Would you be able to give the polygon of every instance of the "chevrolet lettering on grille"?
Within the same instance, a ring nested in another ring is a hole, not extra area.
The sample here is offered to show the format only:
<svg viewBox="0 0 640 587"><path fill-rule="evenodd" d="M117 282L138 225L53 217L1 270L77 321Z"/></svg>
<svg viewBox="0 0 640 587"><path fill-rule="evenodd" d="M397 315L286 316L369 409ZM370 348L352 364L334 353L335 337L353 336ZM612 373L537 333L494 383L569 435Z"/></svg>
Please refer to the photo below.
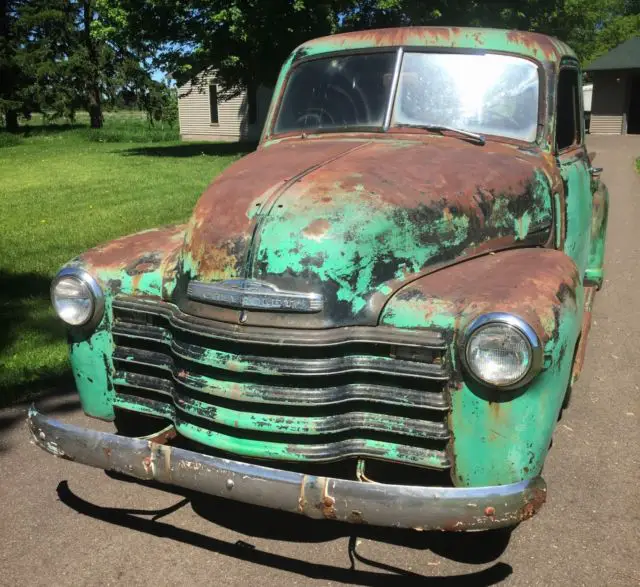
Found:
<svg viewBox="0 0 640 587"><path fill-rule="evenodd" d="M323 295L312 293L281 290L272 284L256 280L242 279L211 283L193 281L189 283L187 294L190 299L207 303L241 309L249 309L307 313L313 313L321 311L323 307Z"/></svg>

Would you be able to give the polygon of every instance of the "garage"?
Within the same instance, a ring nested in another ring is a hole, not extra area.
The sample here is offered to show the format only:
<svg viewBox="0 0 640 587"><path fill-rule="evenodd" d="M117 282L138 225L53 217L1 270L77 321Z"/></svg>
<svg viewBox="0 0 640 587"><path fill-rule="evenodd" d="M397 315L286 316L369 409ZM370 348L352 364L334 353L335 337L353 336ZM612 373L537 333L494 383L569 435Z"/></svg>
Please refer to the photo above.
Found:
<svg viewBox="0 0 640 587"><path fill-rule="evenodd" d="M590 129L590 134L640 134L640 36L628 40L590 63L585 69L589 75L593 84Z"/></svg>

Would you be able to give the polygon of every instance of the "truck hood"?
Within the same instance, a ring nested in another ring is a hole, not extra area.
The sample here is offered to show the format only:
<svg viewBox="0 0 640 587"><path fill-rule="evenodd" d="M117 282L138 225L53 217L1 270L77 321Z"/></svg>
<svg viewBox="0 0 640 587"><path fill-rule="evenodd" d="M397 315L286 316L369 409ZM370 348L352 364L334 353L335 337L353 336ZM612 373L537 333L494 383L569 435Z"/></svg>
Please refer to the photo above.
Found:
<svg viewBox="0 0 640 587"><path fill-rule="evenodd" d="M339 140L324 138L287 140L264 147L231 166L210 185L197 204L187 230L179 267L183 309L202 314L203 306L186 299L186 286L192 281L209 283L232 279L255 279L288 291L317 293L323 296L323 309L305 317L250 311L242 317L250 323L283 324L323 327L353 324L375 324L383 304L400 287L422 275L452 263L481 254L517 246L532 246L547 243L552 232L552 168L540 151L526 151L511 145L491 143L481 147L455 138L428 137L418 140L343 138ZM221 319L238 320L238 315L226 310Z"/></svg>

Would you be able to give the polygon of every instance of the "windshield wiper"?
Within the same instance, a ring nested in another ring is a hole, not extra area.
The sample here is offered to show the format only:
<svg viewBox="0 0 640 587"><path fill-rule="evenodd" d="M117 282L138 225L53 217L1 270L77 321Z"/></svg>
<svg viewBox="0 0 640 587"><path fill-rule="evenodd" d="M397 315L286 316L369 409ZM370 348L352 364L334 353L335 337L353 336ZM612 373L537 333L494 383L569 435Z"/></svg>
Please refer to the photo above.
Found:
<svg viewBox="0 0 640 587"><path fill-rule="evenodd" d="M441 132L445 131L455 133L464 137L472 140L480 145L484 145L486 141L483 135L452 127L440 125L416 124L405 123L396 125L397 127L404 128L414 128L423 129L431 131Z"/></svg>

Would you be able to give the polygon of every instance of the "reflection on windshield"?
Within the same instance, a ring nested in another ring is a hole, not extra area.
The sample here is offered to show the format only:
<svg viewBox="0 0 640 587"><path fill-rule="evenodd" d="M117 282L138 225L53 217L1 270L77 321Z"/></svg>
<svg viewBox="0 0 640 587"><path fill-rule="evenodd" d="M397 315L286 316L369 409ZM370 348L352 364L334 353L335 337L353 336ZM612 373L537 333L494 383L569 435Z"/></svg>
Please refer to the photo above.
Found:
<svg viewBox="0 0 640 587"><path fill-rule="evenodd" d="M424 53L406 53L403 60L392 124L435 125L448 126L478 133L499 135L533 142L536 136L538 101L538 75L536 66L529 61L516 57L491 54L479 55Z"/></svg>
<svg viewBox="0 0 640 587"><path fill-rule="evenodd" d="M360 54L313 60L301 64L293 70L286 88L275 128L276 133L301 130L334 130L352 127L382 127L391 86L396 55L395 51L390 53Z"/></svg>
<svg viewBox="0 0 640 587"><path fill-rule="evenodd" d="M441 126L481 134L497 135L533 142L536 138L539 84L537 66L526 59L506 55L490 54L436 53L404 52L391 125ZM291 71L274 128L274 133L313 131L338 131L362 128L382 128L391 96L397 51L380 53L352 54L303 61Z"/></svg>

